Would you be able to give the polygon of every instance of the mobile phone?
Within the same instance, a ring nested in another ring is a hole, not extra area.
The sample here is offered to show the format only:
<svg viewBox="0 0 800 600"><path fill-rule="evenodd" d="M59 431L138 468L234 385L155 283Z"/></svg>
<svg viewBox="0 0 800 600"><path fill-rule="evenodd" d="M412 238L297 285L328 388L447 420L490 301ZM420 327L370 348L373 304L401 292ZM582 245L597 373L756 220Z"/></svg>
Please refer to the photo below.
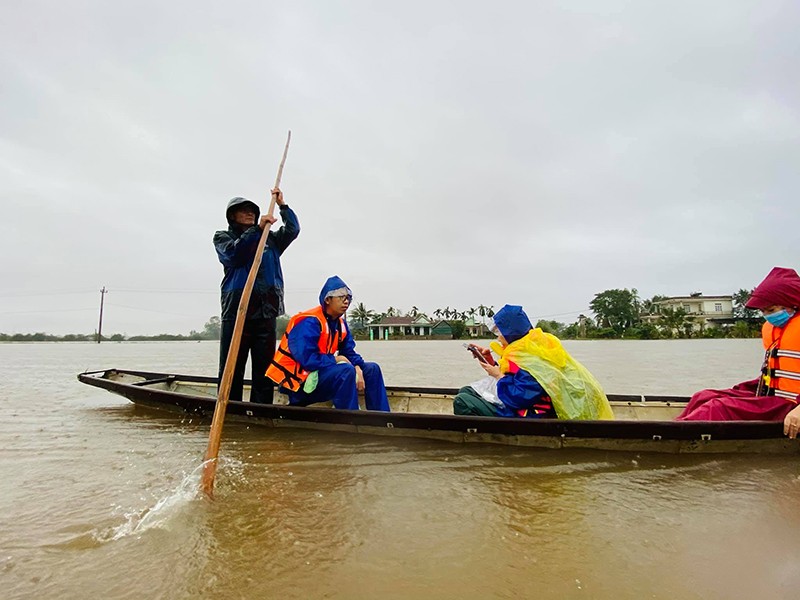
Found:
<svg viewBox="0 0 800 600"><path fill-rule="evenodd" d="M486 357L475 347L471 345L465 343L461 345L463 345L467 350L471 352L476 359L485 364L490 364L486 359Z"/></svg>

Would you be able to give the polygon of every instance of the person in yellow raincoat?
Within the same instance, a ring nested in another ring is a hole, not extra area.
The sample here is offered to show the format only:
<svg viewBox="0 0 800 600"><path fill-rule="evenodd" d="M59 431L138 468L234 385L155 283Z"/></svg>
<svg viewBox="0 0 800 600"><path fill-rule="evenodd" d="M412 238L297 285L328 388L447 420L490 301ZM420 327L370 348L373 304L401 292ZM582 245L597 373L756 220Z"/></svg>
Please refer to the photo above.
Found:
<svg viewBox="0 0 800 600"><path fill-rule="evenodd" d="M489 346L500 358L496 364L489 349L476 347L486 360L479 363L490 377L460 389L454 400L454 413L458 415L595 420L613 418L611 407L600 385L587 369L567 353L558 338L533 326L520 305L506 305L494 315L493 331L498 339Z"/></svg>

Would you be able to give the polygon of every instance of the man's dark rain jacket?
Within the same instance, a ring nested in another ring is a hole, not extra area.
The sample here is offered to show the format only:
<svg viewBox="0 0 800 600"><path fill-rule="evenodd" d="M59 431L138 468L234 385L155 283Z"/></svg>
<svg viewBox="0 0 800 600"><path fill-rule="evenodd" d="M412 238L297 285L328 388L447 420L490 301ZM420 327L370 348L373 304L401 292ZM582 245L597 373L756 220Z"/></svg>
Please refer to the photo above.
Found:
<svg viewBox="0 0 800 600"><path fill-rule="evenodd" d="M229 228L215 232L213 240L218 257L224 268L224 273L221 285L221 320L235 320L240 300L255 254L262 231L257 225L242 230L232 222L231 215L233 209L244 204L250 204L255 207L257 224L261 212L256 204L244 198L234 198L228 204L226 212ZM247 310L247 319L274 318L284 313L284 301L283 296L284 284L280 261L280 256L301 231L296 214L285 204L279 208L283 224L277 231L270 230Z"/></svg>

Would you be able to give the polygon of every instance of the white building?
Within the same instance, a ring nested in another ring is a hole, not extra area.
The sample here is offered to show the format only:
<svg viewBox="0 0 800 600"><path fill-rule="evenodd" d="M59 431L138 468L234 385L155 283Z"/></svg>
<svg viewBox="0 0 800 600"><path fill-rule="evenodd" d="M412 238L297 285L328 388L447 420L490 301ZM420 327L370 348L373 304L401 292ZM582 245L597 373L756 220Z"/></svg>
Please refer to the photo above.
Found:
<svg viewBox="0 0 800 600"><path fill-rule="evenodd" d="M699 293L695 293L688 296L682 296L672 297L659 301L654 304L653 314L649 315L646 320L651 321L657 321L664 308L675 310L682 309L693 323L693 329L702 329L709 325L716 326L734 323L733 306L733 299L731 295L705 296Z"/></svg>

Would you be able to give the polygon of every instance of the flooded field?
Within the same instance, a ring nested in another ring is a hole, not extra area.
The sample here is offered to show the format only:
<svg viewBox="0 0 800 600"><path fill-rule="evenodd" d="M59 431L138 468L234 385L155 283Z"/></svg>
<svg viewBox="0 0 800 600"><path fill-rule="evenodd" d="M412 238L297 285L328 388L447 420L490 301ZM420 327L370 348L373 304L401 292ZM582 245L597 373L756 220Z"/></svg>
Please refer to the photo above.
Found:
<svg viewBox="0 0 800 600"><path fill-rule="evenodd" d="M4 598L398 598L683 598L791 598L800 586L800 466L793 457L697 456L536 450L305 431L275 430L233 423L226 424L214 503L196 495L197 470L207 443L208 424L137 408L110 393L76 383L77 372L112 367L214 375L218 345L204 343L0 344L0 367L3 377L0 431L0 578ZM688 394L701 387L726 386L754 375L761 357L758 340L566 342L567 348L593 372L609 392ZM389 385L460 386L482 375L458 342L363 342L358 350L382 364Z"/></svg>

